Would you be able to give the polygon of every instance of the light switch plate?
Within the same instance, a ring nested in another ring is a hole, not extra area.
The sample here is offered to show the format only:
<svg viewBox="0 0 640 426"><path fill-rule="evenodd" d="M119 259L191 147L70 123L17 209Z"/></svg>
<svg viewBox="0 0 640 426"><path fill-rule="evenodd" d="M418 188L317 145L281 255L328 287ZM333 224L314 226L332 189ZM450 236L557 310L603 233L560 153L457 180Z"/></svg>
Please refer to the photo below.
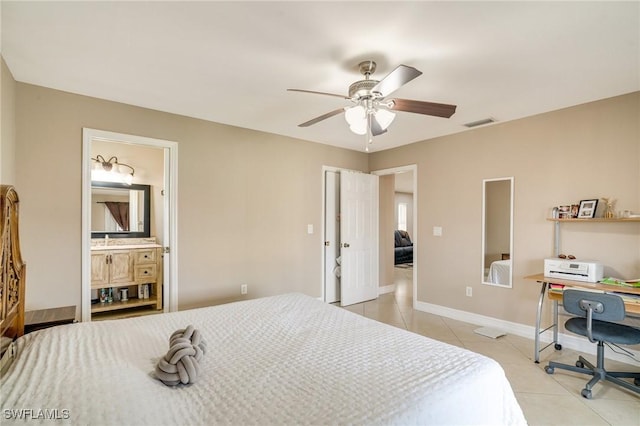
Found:
<svg viewBox="0 0 640 426"><path fill-rule="evenodd" d="M309 234L313 234L314 230L313 224L308 224L307 227L307 233Z"/></svg>
<svg viewBox="0 0 640 426"><path fill-rule="evenodd" d="M433 229L433 235L436 236L442 236L442 227L436 226L434 226Z"/></svg>

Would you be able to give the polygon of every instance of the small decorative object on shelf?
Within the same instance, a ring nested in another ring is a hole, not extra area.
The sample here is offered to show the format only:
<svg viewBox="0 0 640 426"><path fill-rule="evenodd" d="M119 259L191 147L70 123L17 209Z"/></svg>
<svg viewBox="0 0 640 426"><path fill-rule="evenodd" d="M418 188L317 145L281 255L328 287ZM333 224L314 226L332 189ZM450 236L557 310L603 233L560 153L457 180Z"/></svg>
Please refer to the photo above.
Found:
<svg viewBox="0 0 640 426"><path fill-rule="evenodd" d="M572 204L571 207L571 218L576 218L578 217L579 209L579 205L577 204Z"/></svg>
<svg viewBox="0 0 640 426"><path fill-rule="evenodd" d="M616 200L614 199L608 198L604 198L603 196L602 201L606 202L605 203L605 209L603 217L607 219L610 219L615 218L614 208Z"/></svg>

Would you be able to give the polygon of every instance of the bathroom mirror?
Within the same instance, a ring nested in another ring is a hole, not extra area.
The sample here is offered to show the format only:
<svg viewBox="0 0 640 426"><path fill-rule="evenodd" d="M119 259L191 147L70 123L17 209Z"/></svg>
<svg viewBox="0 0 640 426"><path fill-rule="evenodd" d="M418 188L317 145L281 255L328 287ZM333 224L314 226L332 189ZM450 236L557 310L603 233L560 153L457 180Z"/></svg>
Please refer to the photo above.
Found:
<svg viewBox="0 0 640 426"><path fill-rule="evenodd" d="M150 237L150 185L133 184L129 185L120 183L91 181L91 238L102 238L106 235L115 238L135 238Z"/></svg>
<svg viewBox="0 0 640 426"><path fill-rule="evenodd" d="M513 231L513 187L514 181L513 177L489 179L483 180L482 240L482 283L490 285L512 288Z"/></svg>

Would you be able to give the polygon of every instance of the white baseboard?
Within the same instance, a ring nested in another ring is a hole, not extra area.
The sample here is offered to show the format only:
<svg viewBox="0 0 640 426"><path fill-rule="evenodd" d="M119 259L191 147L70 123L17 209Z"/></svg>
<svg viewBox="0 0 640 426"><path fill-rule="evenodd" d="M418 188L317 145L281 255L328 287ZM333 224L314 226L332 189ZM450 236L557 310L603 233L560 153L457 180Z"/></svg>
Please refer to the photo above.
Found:
<svg viewBox="0 0 640 426"><path fill-rule="evenodd" d="M378 294L385 294L394 292L396 288L396 286L395 284L391 284L389 285L381 286L380 285Z"/></svg>
<svg viewBox="0 0 640 426"><path fill-rule="evenodd" d="M533 340L535 335L535 327L507 321L469 312L454 309L424 302L416 301L414 307L416 310L434 314L461 321L481 326L496 328L506 332L506 333L528 338ZM559 343L565 348L571 349L596 356L596 345L589 342L588 339L574 335L560 333L558 337ZM610 350L605 350L605 357L608 359L630 364L635 365L640 364L640 352L626 348L639 361L635 362L630 358L624 355L616 353ZM540 335L541 348L553 340L552 330ZM552 351L552 346L543 352Z"/></svg>

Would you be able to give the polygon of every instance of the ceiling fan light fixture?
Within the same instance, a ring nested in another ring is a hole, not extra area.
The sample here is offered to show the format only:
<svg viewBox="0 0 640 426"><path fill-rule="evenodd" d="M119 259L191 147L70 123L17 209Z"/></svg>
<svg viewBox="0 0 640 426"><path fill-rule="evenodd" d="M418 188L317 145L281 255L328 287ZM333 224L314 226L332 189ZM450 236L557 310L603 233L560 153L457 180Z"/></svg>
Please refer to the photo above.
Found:
<svg viewBox="0 0 640 426"><path fill-rule="evenodd" d="M366 134L367 130L366 109L361 105L356 105L356 106L349 108L345 110L345 119L349 125L352 132L359 135L363 135Z"/></svg>
<svg viewBox="0 0 640 426"><path fill-rule="evenodd" d="M386 130L391 124L394 121L396 114L387 110L383 109L378 109L375 113L375 117L383 131Z"/></svg>

